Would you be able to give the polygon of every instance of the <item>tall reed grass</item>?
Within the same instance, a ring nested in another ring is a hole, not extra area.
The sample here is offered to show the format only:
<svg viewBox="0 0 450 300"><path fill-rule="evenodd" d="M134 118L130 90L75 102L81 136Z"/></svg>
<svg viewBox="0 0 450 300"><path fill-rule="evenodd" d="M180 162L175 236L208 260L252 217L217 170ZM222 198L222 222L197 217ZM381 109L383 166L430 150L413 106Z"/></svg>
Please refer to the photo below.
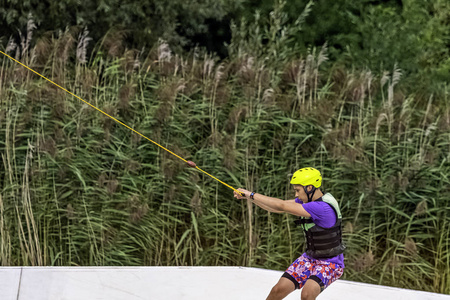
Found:
<svg viewBox="0 0 450 300"><path fill-rule="evenodd" d="M57 36L39 38L33 46L10 45L7 51L58 83L117 118L230 184L289 200L294 196L287 179L297 169L311 164L324 173L324 188L339 200L344 217L344 237L347 244L345 279L446 293L450 293L450 221L449 208L450 110L447 85L439 95L421 95L413 90L397 89L401 82L397 68L385 76L337 68L321 71L320 66L327 58L325 45L322 50L268 64L263 54L239 51L239 44L232 44L237 54L223 62L197 51L183 57L175 56L164 41L148 52L121 48L120 35L107 36L88 59L85 50L89 43L88 32L69 29ZM242 265L283 270L300 254L304 246L302 233L293 224L294 217L269 213L232 197L232 191L181 163L169 155L10 61L2 57L0 73L0 150L2 167L0 173L0 265L48 265L52 266L107 265Z"/></svg>

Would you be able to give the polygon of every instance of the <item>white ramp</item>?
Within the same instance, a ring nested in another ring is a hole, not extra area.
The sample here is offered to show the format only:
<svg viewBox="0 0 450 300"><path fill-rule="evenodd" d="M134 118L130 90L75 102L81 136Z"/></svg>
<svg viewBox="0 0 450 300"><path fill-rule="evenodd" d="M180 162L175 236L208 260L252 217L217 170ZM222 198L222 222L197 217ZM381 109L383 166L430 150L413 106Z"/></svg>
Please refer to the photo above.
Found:
<svg viewBox="0 0 450 300"><path fill-rule="evenodd" d="M18 267L19 268L14 268L0 267L0 299L5 300L13 299L17 299L18 292L20 283L22 268Z"/></svg>
<svg viewBox="0 0 450 300"><path fill-rule="evenodd" d="M282 272L262 269L238 267L22 267L0 268L0 300L70 300L89 299L96 300L174 299L181 300L186 299L206 300L265 299L273 285L278 281ZM450 300L450 295L445 295L395 288L338 280L322 293L318 298L324 300L359 300L363 299L372 300ZM300 299L300 291L296 291L284 299Z"/></svg>

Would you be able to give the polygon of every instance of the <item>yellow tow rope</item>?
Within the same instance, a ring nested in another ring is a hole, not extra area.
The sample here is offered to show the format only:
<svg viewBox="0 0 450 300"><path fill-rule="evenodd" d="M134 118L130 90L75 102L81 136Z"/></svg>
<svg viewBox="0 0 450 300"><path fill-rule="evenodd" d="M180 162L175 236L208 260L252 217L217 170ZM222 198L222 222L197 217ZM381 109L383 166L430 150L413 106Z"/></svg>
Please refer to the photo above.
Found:
<svg viewBox="0 0 450 300"><path fill-rule="evenodd" d="M221 183L231 189L243 195L243 194L236 189L231 186L208 173L200 168L192 161L188 161L175 153L166 148L149 138L127 125L110 115L88 102L64 88L24 64L5 53L0 50L0 53L4 55L27 69L41 77L63 90L69 94L77 98L88 105L110 118L121 125L125 127L144 138L166 151L171 154L175 156L181 160L186 163L191 167L195 168L200 171Z"/></svg>

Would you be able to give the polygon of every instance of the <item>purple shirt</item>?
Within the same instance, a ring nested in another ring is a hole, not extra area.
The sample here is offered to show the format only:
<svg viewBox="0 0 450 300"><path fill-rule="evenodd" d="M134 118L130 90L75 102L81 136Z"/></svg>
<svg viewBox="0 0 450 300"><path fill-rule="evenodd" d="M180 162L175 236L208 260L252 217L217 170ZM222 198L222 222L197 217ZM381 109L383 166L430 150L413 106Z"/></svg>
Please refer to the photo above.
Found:
<svg viewBox="0 0 450 300"><path fill-rule="evenodd" d="M314 224L324 228L329 228L336 224L337 218L336 214L333 209L328 203L321 201L316 201L304 203L299 199L295 198L296 203L302 204L304 209L309 213ZM344 269L344 255L340 253L340 255L322 260L340 265ZM315 259L304 253L303 255L311 259Z"/></svg>

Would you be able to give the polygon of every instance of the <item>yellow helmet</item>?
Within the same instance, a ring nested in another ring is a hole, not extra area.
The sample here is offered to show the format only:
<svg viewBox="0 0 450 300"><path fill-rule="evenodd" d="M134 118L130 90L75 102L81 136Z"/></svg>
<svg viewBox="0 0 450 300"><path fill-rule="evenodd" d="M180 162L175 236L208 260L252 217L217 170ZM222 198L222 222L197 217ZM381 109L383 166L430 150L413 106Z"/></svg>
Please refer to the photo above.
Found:
<svg viewBox="0 0 450 300"><path fill-rule="evenodd" d="M297 170L293 175L290 183L305 186L313 185L315 188L319 188L321 186L322 178L321 174L320 173L317 169L309 167L308 167Z"/></svg>

